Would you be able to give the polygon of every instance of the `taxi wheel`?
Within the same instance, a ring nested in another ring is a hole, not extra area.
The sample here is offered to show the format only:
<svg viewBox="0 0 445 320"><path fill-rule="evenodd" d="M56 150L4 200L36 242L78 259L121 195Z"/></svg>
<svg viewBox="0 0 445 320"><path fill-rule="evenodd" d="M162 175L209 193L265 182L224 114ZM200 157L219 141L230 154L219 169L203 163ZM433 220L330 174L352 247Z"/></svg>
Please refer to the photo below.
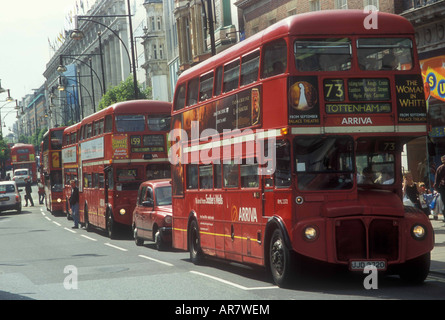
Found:
<svg viewBox="0 0 445 320"><path fill-rule="evenodd" d="M162 251L166 249L166 244L162 239L161 234L159 230L156 230L155 237L154 235L156 247L158 251Z"/></svg>
<svg viewBox="0 0 445 320"><path fill-rule="evenodd" d="M134 224L133 229L133 234L135 242L136 245L138 246L142 246L144 244L144 240L138 237L137 232L137 228Z"/></svg>

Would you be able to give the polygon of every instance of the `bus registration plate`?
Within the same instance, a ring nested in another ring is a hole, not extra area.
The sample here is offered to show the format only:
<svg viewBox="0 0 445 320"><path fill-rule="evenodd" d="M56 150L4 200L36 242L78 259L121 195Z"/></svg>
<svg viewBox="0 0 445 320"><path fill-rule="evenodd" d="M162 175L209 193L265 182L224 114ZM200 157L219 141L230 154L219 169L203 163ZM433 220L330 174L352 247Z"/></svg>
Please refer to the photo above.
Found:
<svg viewBox="0 0 445 320"><path fill-rule="evenodd" d="M376 269L380 271L386 270L386 261L384 260L351 260L349 264L350 270L353 271L362 271L368 266L372 266L376 267Z"/></svg>

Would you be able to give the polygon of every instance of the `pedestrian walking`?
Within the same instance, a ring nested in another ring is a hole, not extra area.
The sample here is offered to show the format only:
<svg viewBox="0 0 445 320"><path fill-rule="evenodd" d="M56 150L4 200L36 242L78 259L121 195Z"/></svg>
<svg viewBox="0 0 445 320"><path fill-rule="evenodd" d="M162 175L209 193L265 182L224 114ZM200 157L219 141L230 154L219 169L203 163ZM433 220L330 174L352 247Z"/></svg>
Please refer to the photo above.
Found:
<svg viewBox="0 0 445 320"><path fill-rule="evenodd" d="M43 183L40 181L39 180L38 186L39 202L39 204L43 204L43 201L45 197L45 192Z"/></svg>
<svg viewBox="0 0 445 320"><path fill-rule="evenodd" d="M71 187L71 195L69 199L69 200L71 211L72 216L74 223L73 229L78 229L79 219L79 191L77 185L77 180L72 180L70 181Z"/></svg>
<svg viewBox="0 0 445 320"><path fill-rule="evenodd" d="M424 190L420 188L420 186L418 183L414 182L413 177L411 172L408 171L404 173L403 189L403 193L404 197L406 197L413 203L416 208L422 210L427 216L429 215L429 211L428 209L424 210L421 203L421 197L423 197Z"/></svg>
<svg viewBox="0 0 445 320"><path fill-rule="evenodd" d="M442 202L442 204L445 205L444 200L445 202L445 156L444 154L441 158L441 160L442 164L437 168L435 177L434 188L440 194L440 198ZM444 216L444 220L445 222L445 218Z"/></svg>
<svg viewBox="0 0 445 320"><path fill-rule="evenodd" d="M32 197L32 192L31 181L29 178L25 178L25 198L26 202L25 206L28 206L28 199L30 202L30 206L34 206L34 205Z"/></svg>

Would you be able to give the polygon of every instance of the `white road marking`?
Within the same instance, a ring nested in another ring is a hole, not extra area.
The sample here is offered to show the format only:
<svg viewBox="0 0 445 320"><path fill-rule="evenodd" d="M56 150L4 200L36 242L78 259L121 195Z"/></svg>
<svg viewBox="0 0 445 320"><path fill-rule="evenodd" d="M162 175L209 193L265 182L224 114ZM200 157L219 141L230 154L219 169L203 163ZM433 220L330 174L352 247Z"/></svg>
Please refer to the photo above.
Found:
<svg viewBox="0 0 445 320"><path fill-rule="evenodd" d="M149 260L162 264L166 265L167 266L173 267L174 265L167 262L166 262L159 260L143 255L139 255L139 257Z"/></svg>
<svg viewBox="0 0 445 320"><path fill-rule="evenodd" d="M279 286L273 286L257 287L253 287L249 288L235 283L230 281L225 280L220 278L205 274L200 272L194 271L190 271L190 273L191 273L202 276L227 284L245 291L256 290L275 289L279 288L277 287Z"/></svg>
<svg viewBox="0 0 445 320"><path fill-rule="evenodd" d="M61 224L55 221L52 221L53 223L59 226L61 226Z"/></svg>
<svg viewBox="0 0 445 320"><path fill-rule="evenodd" d="M123 251L127 251L129 250L116 246L109 243L103 243L106 245L110 247L112 247L119 250Z"/></svg>
<svg viewBox="0 0 445 320"><path fill-rule="evenodd" d="M66 227L64 229L72 233L77 233L77 232L73 230Z"/></svg>
<svg viewBox="0 0 445 320"><path fill-rule="evenodd" d="M92 241L96 241L98 240L85 235L80 235L83 237Z"/></svg>

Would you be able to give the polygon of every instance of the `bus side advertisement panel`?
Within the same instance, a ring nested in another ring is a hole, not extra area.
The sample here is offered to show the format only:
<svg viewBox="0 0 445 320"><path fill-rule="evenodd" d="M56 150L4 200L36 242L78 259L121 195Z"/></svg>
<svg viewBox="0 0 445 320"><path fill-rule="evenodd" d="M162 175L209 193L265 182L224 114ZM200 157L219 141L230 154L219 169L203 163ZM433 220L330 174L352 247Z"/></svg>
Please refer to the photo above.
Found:
<svg viewBox="0 0 445 320"><path fill-rule="evenodd" d="M289 117L288 119L289 125L320 125L320 112L318 90L318 79L314 76L309 76L305 77L289 77L288 104L288 109Z"/></svg>
<svg viewBox="0 0 445 320"><path fill-rule="evenodd" d="M396 75L395 79L397 106L398 123L426 123L426 105L423 80L421 75Z"/></svg>

